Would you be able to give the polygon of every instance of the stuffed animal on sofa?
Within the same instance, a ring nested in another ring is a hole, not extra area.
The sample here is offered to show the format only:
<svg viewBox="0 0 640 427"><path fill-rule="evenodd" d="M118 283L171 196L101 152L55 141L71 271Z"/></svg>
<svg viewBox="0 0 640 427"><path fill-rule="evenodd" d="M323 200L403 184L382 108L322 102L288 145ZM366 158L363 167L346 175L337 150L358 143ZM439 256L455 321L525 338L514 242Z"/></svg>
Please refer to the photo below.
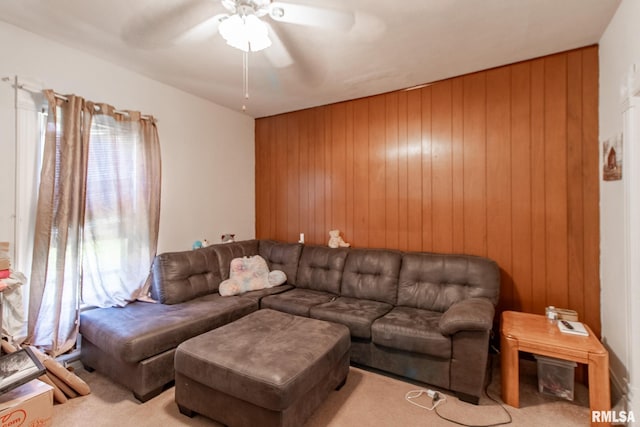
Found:
<svg viewBox="0 0 640 427"><path fill-rule="evenodd" d="M228 243L235 242L235 234L222 234L221 237L221 242L224 243Z"/></svg>
<svg viewBox="0 0 640 427"><path fill-rule="evenodd" d="M333 230L329 231L330 238L328 244L329 247L331 248L346 247L350 247L350 244L345 242L341 236L340 235L340 231L338 230Z"/></svg>
<svg viewBox="0 0 640 427"><path fill-rule="evenodd" d="M228 296L241 294L250 291L274 287L282 284L286 281L286 277L285 273L279 270L274 270L270 272L266 261L260 255L233 259L230 264L230 277L219 285L219 294L222 296Z"/></svg>

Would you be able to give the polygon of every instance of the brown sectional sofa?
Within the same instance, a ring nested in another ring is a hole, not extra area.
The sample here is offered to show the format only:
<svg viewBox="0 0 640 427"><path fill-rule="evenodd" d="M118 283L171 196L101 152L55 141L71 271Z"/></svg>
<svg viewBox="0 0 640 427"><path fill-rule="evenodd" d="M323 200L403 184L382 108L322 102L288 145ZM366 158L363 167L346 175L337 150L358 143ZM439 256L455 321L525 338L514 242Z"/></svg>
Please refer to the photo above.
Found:
<svg viewBox="0 0 640 427"><path fill-rule="evenodd" d="M80 323L82 338L81 358L86 367L97 369L132 390L138 399L144 401L154 396L174 379L173 358L177 345L190 338L233 321L259 308L269 308L297 315L340 323L348 327L351 334L351 362L451 390L464 400L477 403L484 384L488 354L489 336L500 289L498 265L490 259L471 256L408 252L379 249L353 249L283 243L266 240L250 240L212 246L198 250L161 254L156 257L152 271L152 294L159 304L136 302L122 308L95 309L82 313ZM260 254L272 269L284 270L288 279L286 285L231 297L221 297L217 292L219 283L227 278L232 258Z"/></svg>

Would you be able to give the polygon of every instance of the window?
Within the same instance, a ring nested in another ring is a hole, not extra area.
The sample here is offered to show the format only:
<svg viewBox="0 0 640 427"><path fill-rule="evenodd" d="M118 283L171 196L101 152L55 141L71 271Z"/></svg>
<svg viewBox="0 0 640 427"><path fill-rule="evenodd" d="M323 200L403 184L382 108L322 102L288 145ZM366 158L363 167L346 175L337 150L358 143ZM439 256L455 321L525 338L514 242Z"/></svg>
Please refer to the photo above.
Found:
<svg viewBox="0 0 640 427"><path fill-rule="evenodd" d="M87 168L86 197L83 244L82 301L88 305L104 306L113 304L122 305L132 298L130 282L135 281L138 287L143 286L148 272L150 242L144 194L144 174L140 160L142 156L139 123L130 121L117 121L114 116L98 114L92 120Z"/></svg>

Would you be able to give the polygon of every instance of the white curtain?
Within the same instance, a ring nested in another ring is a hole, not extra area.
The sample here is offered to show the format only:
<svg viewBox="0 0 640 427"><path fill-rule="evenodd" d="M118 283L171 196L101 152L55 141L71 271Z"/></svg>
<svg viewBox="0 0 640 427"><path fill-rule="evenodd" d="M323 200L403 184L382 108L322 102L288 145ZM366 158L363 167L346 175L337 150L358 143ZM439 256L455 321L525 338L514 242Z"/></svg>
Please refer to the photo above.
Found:
<svg viewBox="0 0 640 427"><path fill-rule="evenodd" d="M26 275L30 273L31 267L37 201L38 179L41 164L42 144L45 115L42 110L45 103L43 93L18 89L15 94L16 98L16 168L15 227L14 258L11 263L13 270ZM5 310L3 314L3 324L4 332L15 345L20 343L27 337L26 319L24 307L28 306L29 286L28 276L21 285L5 292ZM17 82L18 88L25 82Z"/></svg>
<svg viewBox="0 0 640 427"><path fill-rule="evenodd" d="M82 302L97 307L122 306L130 301L145 297L148 291L146 283L157 245L157 227L159 204L159 188L160 176L159 145L155 123L151 120L142 119L137 111L117 115L109 105L95 106L99 111L94 115L91 132L87 175L86 208L84 230Z"/></svg>
<svg viewBox="0 0 640 427"><path fill-rule="evenodd" d="M24 308L28 301L28 282L23 273L30 273L31 257L37 188L37 179L40 163L41 136L40 131L41 108L44 101L43 93L33 93L19 88L28 83L19 80L17 76L2 78L6 84L0 85L0 153L2 153L3 165L0 169L0 241L10 241L9 257L11 261L12 279L4 282L11 285L2 292L2 326L3 334L11 343L20 344L26 336L26 318Z"/></svg>

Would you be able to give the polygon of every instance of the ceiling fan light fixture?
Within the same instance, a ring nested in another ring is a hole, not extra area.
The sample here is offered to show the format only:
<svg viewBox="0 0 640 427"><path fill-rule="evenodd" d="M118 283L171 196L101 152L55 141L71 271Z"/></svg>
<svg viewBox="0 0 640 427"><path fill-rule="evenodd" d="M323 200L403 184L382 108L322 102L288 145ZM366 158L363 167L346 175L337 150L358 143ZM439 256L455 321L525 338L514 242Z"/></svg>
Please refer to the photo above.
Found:
<svg viewBox="0 0 640 427"><path fill-rule="evenodd" d="M268 29L265 23L253 14L233 14L219 24L219 31L221 35L229 45L245 52L253 51L253 52L261 50L271 46L271 41L268 35Z"/></svg>
<svg viewBox="0 0 640 427"><path fill-rule="evenodd" d="M271 16L276 18L280 18L284 17L284 9L281 7L273 7L271 10Z"/></svg>

